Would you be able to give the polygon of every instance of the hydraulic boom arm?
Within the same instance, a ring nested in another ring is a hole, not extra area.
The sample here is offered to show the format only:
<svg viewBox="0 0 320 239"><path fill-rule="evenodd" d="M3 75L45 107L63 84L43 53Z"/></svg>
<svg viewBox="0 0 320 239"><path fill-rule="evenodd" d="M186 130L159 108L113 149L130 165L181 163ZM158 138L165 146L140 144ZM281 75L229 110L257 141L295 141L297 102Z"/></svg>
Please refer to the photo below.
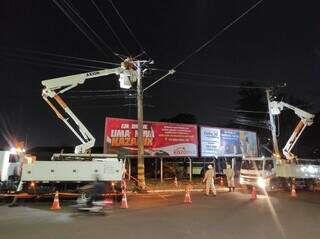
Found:
<svg viewBox="0 0 320 239"><path fill-rule="evenodd" d="M271 102L270 103L271 113L274 115L278 115L285 108L287 108L293 110L298 117L300 117L300 121L293 132L286 144L284 148L282 150L284 155L288 160L292 160L297 157L291 152L291 151L294 146L302 133L307 125L308 126L313 125L313 121L314 115L300 109L284 102L281 102L273 101Z"/></svg>
<svg viewBox="0 0 320 239"><path fill-rule="evenodd" d="M41 81L44 88L42 92L42 97L48 104L56 114L69 128L76 136L81 142L81 144L75 147L75 153L86 153L93 147L95 143L95 139L93 136L66 104L60 96L63 93L81 84L84 84L87 79L96 78L96 77L105 76L112 74L120 75L119 82L120 80L120 87L127 89L131 88L131 83L135 82L137 78L136 70L132 67L133 65L125 61L120 67L111 69L107 69L63 77L47 80ZM55 105L51 102L49 98L53 98L64 111L69 117L64 117L59 111ZM78 127L72 125L69 121L72 119L74 124Z"/></svg>

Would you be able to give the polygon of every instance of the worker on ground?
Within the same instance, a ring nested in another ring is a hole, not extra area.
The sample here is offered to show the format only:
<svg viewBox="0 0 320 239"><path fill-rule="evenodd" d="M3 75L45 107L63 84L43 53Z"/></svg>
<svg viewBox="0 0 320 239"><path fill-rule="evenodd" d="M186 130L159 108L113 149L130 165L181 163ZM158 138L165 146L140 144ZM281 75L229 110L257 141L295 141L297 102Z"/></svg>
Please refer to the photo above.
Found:
<svg viewBox="0 0 320 239"><path fill-rule="evenodd" d="M205 174L205 176L203 180L206 184L206 194L208 197L211 189L212 191L214 196L216 196L216 189L214 183L215 175L215 171L212 166L213 165L208 165L208 169Z"/></svg>
<svg viewBox="0 0 320 239"><path fill-rule="evenodd" d="M235 173L234 171L229 164L227 164L226 172L227 182L229 190L230 193L232 189L233 193L235 189L235 187L234 179Z"/></svg>

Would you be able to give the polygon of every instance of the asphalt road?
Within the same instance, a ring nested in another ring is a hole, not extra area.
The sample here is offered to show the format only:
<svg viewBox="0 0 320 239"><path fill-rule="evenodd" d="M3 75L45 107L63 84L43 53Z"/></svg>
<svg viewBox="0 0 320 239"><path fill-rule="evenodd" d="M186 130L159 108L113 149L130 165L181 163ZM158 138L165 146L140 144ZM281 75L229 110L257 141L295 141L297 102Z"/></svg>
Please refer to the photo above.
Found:
<svg viewBox="0 0 320 239"><path fill-rule="evenodd" d="M9 238L14 239L18 238L27 239L47 238L71 239L87 238L91 239L100 238L137 238L141 239L174 238L211 238L249 239L276 238L309 238L320 238L320 193L298 192L298 198L291 198L288 192L279 192L270 194L269 197L259 196L257 200L251 202L249 194L238 192L234 193L220 192L217 197L207 197L200 193L191 193L192 205L183 204L184 195L182 193L168 194L129 195L128 200L129 209L120 209L119 205L115 205L103 216L95 214L80 213L70 206L71 202L61 201L62 211L50 211L50 202L23 203L20 207L10 208L6 205L0 205L0 238L5 239Z"/></svg>

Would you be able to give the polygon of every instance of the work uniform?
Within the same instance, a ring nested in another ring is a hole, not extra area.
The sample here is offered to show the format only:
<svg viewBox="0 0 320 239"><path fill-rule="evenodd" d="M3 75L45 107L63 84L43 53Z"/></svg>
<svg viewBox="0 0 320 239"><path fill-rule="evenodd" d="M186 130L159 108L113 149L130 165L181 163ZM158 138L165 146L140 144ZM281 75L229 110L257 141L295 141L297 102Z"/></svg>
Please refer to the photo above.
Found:
<svg viewBox="0 0 320 239"><path fill-rule="evenodd" d="M228 186L229 188L229 192L231 192L231 187L233 192L235 188L234 178L235 174L234 170L229 166L231 165L228 165L226 171L225 171L227 179Z"/></svg>
<svg viewBox="0 0 320 239"><path fill-rule="evenodd" d="M211 189L212 191L214 196L215 194L216 196L216 189L214 184L215 172L213 168L212 167L208 167L210 168L206 171L205 176L203 180L206 184L206 195L209 195L210 191Z"/></svg>

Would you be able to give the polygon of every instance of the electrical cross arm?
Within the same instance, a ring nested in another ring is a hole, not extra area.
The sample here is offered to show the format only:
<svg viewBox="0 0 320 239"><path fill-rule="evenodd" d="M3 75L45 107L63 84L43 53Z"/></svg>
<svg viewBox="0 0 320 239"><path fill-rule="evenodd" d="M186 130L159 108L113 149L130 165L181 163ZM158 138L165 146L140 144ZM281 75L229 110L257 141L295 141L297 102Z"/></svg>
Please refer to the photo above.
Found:
<svg viewBox="0 0 320 239"><path fill-rule="evenodd" d="M288 160L292 160L296 158L296 157L291 151L294 146L302 133L306 127L307 126L309 126L313 124L314 115L298 108L287 103L283 102L272 101L270 104L271 113L274 115L278 115L285 108L292 109L295 113L300 119L300 121L294 130L292 134L287 142L285 146L282 150L284 155Z"/></svg>
<svg viewBox="0 0 320 239"><path fill-rule="evenodd" d="M84 84L87 79L96 78L101 76L105 76L113 74L119 75L120 87L127 89L131 88L132 83L137 81L137 73L135 69L129 64L126 62L121 64L121 67L110 69L104 69L99 71L95 71L68 76L51 79L42 81L44 88L42 92L42 97L56 114L59 119L61 119L76 136L80 140L81 144L75 147L75 154L81 154L86 153L93 147L95 143L95 139L89 131L77 117L68 106L60 96L63 93L81 84ZM49 98L53 98L64 111L64 113L68 115L68 117L64 117L62 113L60 113L56 106L51 102ZM69 122L72 119L73 123ZM75 124L76 126L71 125Z"/></svg>

